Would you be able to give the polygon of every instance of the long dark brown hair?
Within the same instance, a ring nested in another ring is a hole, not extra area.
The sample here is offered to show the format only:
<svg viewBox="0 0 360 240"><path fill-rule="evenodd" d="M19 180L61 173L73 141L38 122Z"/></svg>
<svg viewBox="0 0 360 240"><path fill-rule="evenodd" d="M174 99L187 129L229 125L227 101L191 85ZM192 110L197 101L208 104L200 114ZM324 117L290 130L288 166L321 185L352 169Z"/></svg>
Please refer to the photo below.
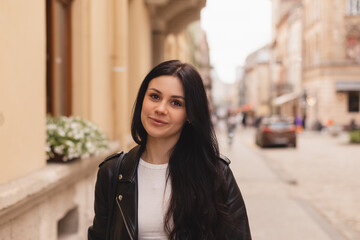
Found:
<svg viewBox="0 0 360 240"><path fill-rule="evenodd" d="M165 229L168 233L171 240L180 239L222 239L225 233L226 226L228 223L228 217L224 198L226 191L223 176L219 169L220 160L218 144L210 118L207 98L201 76L194 67L189 64L181 62L177 60L171 60L160 64L150 71L141 84L134 107L131 130L134 141L145 148L147 139L147 134L141 122L141 112L143 100L150 81L155 78L161 76L166 75L178 77L181 81L184 87L186 111L188 121L184 125L179 139L173 148L170 156L168 176L171 180L172 193L171 194L169 207L165 216Z"/></svg>

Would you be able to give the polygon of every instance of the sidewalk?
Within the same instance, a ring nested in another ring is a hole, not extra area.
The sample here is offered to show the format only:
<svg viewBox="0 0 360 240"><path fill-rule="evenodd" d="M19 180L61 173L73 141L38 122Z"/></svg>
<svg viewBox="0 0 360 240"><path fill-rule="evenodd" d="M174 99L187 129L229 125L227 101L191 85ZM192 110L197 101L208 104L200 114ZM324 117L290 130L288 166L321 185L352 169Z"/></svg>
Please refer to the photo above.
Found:
<svg viewBox="0 0 360 240"><path fill-rule="evenodd" d="M249 144L252 140L254 131L250 129L240 130L236 132L235 137L231 146L228 145L225 133L219 130L217 134L220 146L221 153L227 156L232 162L230 166L236 178L243 195L247 208L253 240L344 240L346 239L338 232L306 202L295 197L291 196L290 190L292 181L279 175L264 161L263 157L253 145Z"/></svg>

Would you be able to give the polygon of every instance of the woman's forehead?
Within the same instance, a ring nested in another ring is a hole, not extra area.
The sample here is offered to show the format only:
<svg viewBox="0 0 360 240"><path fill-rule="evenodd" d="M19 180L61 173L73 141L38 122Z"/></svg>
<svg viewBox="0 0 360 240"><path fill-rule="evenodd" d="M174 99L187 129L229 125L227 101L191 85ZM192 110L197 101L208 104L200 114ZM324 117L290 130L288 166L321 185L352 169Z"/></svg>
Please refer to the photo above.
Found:
<svg viewBox="0 0 360 240"><path fill-rule="evenodd" d="M148 86L148 90L156 90L163 94L176 95L184 97L184 90L183 85L181 81L178 77L163 75L165 76L160 76L155 78L150 81Z"/></svg>

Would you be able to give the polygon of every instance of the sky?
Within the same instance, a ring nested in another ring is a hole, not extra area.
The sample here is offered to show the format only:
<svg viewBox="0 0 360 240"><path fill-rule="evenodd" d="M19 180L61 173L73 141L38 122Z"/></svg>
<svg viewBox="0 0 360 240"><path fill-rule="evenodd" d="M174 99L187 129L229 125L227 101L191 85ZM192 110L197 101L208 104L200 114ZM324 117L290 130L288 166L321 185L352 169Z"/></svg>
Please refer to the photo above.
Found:
<svg viewBox="0 0 360 240"><path fill-rule="evenodd" d="M206 33L210 49L210 61L220 79L224 82L230 83L235 81L236 67L243 65L247 56L258 49L270 42L271 38L271 0L207 0L206 6L201 13L201 25Z"/></svg>

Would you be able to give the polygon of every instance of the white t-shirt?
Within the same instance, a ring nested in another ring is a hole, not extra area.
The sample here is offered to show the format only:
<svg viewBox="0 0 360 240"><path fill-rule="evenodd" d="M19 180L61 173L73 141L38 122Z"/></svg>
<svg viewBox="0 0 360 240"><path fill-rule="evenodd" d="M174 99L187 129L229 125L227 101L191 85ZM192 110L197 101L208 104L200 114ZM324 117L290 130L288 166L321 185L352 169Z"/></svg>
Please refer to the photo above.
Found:
<svg viewBox="0 0 360 240"><path fill-rule="evenodd" d="M164 216L167 210L171 191L170 178L166 184L166 177L168 166L168 164L153 164L146 162L140 158L138 169L138 232L139 240L146 240L151 239L164 240L169 239L164 229Z"/></svg>

